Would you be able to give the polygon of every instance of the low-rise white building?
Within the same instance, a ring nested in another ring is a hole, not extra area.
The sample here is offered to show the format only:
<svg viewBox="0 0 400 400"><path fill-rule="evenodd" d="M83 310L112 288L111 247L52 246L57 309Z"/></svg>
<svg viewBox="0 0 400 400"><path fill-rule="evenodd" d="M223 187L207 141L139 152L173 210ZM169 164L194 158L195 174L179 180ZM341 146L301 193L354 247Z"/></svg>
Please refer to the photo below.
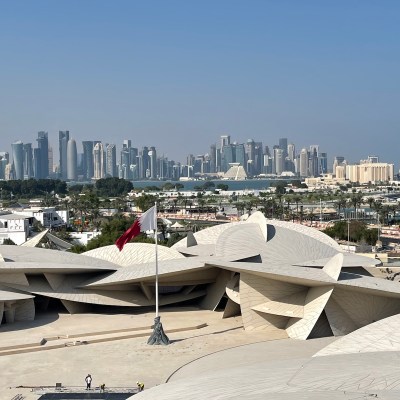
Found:
<svg viewBox="0 0 400 400"><path fill-rule="evenodd" d="M26 208L16 211L11 211L23 215L29 218L35 218L39 222L46 228L54 228L59 227L64 225L68 225L69 221L69 212L66 210L56 210L55 207L29 207L31 208Z"/></svg>
<svg viewBox="0 0 400 400"><path fill-rule="evenodd" d="M90 232L71 232L69 233L71 238L73 239L76 244L80 244L86 246L90 240L96 237L102 233L99 231L92 231Z"/></svg>
<svg viewBox="0 0 400 400"><path fill-rule="evenodd" d="M346 180L342 177L335 177L331 174L324 174L320 177L317 177L305 178L305 183L309 189L325 189L334 188L338 186L338 185L342 185L346 183ZM339 168L338 166L337 169Z"/></svg>
<svg viewBox="0 0 400 400"><path fill-rule="evenodd" d="M17 214L7 211L3 211L0 215L0 244L4 244L3 243L5 239L9 239L13 241L16 245L20 245L26 241L29 235L29 218L24 215Z"/></svg>

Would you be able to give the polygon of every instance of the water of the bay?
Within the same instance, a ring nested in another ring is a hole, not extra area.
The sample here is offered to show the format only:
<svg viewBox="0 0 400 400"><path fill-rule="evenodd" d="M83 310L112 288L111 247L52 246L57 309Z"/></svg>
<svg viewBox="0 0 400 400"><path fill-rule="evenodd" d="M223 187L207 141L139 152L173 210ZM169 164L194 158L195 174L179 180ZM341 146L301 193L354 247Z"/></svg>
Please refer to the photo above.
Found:
<svg viewBox="0 0 400 400"><path fill-rule="evenodd" d="M290 183L290 180L259 179L250 179L246 180L237 181L231 180L212 180L216 187L220 184L227 185L229 191L242 190L259 190L268 189L272 185L277 182ZM179 190L188 191L195 190L196 187L200 187L209 181L196 180L191 181L184 181L174 182L176 181L169 182L173 185L177 184L181 184L185 187ZM166 181L132 181L134 188L145 188L151 186L155 186L160 188L167 183Z"/></svg>

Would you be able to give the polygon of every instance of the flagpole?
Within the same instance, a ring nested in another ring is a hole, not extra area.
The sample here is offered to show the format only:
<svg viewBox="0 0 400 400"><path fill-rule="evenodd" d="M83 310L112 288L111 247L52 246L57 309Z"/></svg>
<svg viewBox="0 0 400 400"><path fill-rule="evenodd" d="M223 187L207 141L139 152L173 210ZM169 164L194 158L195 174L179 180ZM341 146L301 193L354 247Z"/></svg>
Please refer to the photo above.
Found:
<svg viewBox="0 0 400 400"><path fill-rule="evenodd" d="M159 315L159 304L158 275L158 237L157 216L157 204L155 201L155 267L156 271L155 282L155 287L156 307L156 319Z"/></svg>
<svg viewBox="0 0 400 400"><path fill-rule="evenodd" d="M157 204L155 201L154 210L155 240L155 267L156 271L155 278L155 289L156 311L156 315L154 321L154 327L153 332L147 342L148 344L153 345L166 345L170 344L169 338L168 338L163 329L159 314L159 301L158 278L158 238L157 215Z"/></svg>

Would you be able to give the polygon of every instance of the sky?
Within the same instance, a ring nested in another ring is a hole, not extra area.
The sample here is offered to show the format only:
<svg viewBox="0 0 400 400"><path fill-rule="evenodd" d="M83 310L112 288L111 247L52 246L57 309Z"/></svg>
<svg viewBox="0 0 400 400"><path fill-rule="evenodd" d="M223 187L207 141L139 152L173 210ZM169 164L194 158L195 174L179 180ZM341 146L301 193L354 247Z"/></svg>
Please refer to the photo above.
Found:
<svg viewBox="0 0 400 400"><path fill-rule="evenodd" d="M252 138L272 147L281 136L296 144L297 151L316 143L332 157L340 154L353 163L371 154L378 155L382 161L399 164L400 92L400 2L385 0L241 0L159 0L134 1L68 0L0 1L0 151L9 151L14 140L35 143L38 131L46 130L57 155L58 130L68 130L79 145L82 140L100 140L121 146L123 139L131 139L133 147L156 146L159 153L177 161L184 161L188 153L203 154L225 133L240 143Z"/></svg>

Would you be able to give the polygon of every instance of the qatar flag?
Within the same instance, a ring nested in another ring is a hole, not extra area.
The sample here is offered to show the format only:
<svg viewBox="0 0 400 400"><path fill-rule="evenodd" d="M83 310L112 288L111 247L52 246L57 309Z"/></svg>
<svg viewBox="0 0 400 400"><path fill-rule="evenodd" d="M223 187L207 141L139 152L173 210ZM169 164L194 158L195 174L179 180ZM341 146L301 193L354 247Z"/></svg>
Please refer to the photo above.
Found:
<svg viewBox="0 0 400 400"><path fill-rule="evenodd" d="M145 232L149 230L156 230L156 208L157 207L153 206L139 217L116 241L115 244L121 252L123 248L126 243L127 243L133 238L138 235L142 232Z"/></svg>

